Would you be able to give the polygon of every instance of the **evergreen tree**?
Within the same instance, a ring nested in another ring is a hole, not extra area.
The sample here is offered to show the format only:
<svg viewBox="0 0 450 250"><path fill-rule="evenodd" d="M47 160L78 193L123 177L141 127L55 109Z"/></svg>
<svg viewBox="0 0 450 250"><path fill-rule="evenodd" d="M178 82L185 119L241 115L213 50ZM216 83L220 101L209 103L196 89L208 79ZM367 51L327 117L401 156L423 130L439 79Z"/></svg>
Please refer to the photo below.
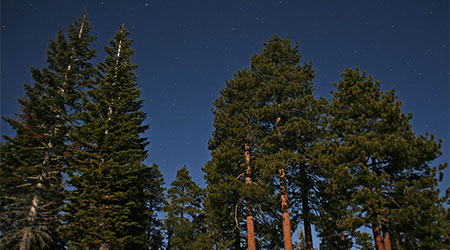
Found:
<svg viewBox="0 0 450 250"><path fill-rule="evenodd" d="M200 234L199 216L201 215L201 206L203 198L203 190L192 180L185 165L184 167L177 171L176 179L171 184L171 188L168 189L167 200L164 210L166 212L167 216L165 220L165 226L168 232L167 249L185 250L194 249L211 249L205 246L196 246L202 248L195 248L193 247L197 238Z"/></svg>
<svg viewBox="0 0 450 250"><path fill-rule="evenodd" d="M450 248L450 221L448 204L450 204L450 188L447 188L446 192L441 198L436 177L437 171L444 169L448 165L444 164L437 168L427 165L441 154L440 150L441 142L436 143L432 135L428 137L429 135L417 137L412 153L415 161L410 163L410 168L402 174L402 178L395 183L395 188L390 195L392 196L392 203L389 209L390 213L390 218L388 218L385 232L389 232L389 236L392 241L392 249L446 249ZM442 172L440 172L440 182L444 177ZM447 208L443 207L447 202Z"/></svg>
<svg viewBox="0 0 450 250"><path fill-rule="evenodd" d="M333 224L322 220L322 236L329 242L333 242L332 230L345 236L347 232L356 237L356 243L366 248L369 235L361 231L361 227L371 228L376 250L408 247L439 246L447 236L436 236L443 230L444 222L437 214L445 210L435 188L437 184L435 176L438 169L429 164L440 155L440 144L435 141L433 137L423 136L416 137L409 122L412 116L403 114L400 109L402 103L397 100L394 89L385 93L380 90L380 83L364 73L362 74L357 70L347 69L342 75L343 79L336 85L337 91L333 92L333 97L328 120L329 141L323 144L320 161L327 173L328 183L326 190L327 197L335 197L331 204L335 204L338 198L343 205L336 208L323 207L322 217L332 216ZM430 214L430 218L422 219L420 213ZM423 229L418 232L413 227L419 227ZM414 208L418 201L423 205ZM445 168L445 164L439 167L439 171ZM427 233L429 238L423 235ZM348 241L343 239L341 243Z"/></svg>
<svg viewBox="0 0 450 250"><path fill-rule="evenodd" d="M320 126L325 128L321 131L325 131L318 141L314 142L314 149L311 153L315 165L321 166L320 171L321 182L318 186L318 190L320 198L318 206L319 214L315 219L316 230L318 231L318 235L321 239L320 244L320 249L329 250L333 249L348 250L353 246L353 231L352 224L345 224L341 218L351 217L351 211L348 210L349 204L349 196L351 196L351 190L341 189L329 193L330 187L334 183L330 180L339 180L341 186L347 186L349 179L345 172L333 171L342 159L339 155L328 156L336 151L336 143L333 143L335 135L331 130L327 119L332 115L331 106L328 102L325 106L325 117Z"/></svg>
<svg viewBox="0 0 450 250"><path fill-rule="evenodd" d="M312 95L312 80L315 74L310 64L299 65L300 55L296 47L291 47L290 41L274 36L265 44L261 53L253 56L251 62L251 68L240 70L221 92L221 97L216 100L214 113L215 117L214 124L215 130L208 146L212 152L212 159L205 167L205 176L208 186L207 209L216 227L222 226L216 229L229 244L226 248L239 249L241 222L246 216L247 228L247 236L251 235L249 224L254 225L254 233L257 247L271 249L280 248L284 238L286 249L292 249L292 245L289 209L287 200L288 192L303 194L300 199L293 199L294 208L304 211L303 219L307 229L309 245L312 249L311 223L312 211L311 205L314 201L317 167L311 164L306 152L311 151L312 141L319 135L317 127L320 111L320 104ZM295 185L288 189L287 179ZM301 213L295 213L295 225ZM281 196L282 210L278 209ZM247 243L250 249L251 244L248 236ZM285 234L280 233L282 225Z"/></svg>
<svg viewBox="0 0 450 250"><path fill-rule="evenodd" d="M209 144L213 159L204 168L206 181L208 185L207 190L208 195L206 205L207 213L218 238L219 246L235 249L241 249L241 231L244 226L242 220L246 217L247 243L249 249L255 249L255 223L253 215L259 191L254 184L255 171L251 158L255 157L255 144L253 143L256 131L254 127L255 121L252 114L256 102L253 98L255 94L257 83L249 70L245 68L237 73L232 80L226 82L227 86L221 92L221 97L214 102L215 108L213 112L215 116L214 124L215 130Z"/></svg>
<svg viewBox="0 0 450 250"><path fill-rule="evenodd" d="M222 247L228 246L229 247L234 246L234 249L240 249L241 235L240 237L241 222L243 215L243 207L241 203L241 195L239 191L245 178L235 178L243 175L244 171L241 166L245 161L244 156L245 152L244 146L245 142L243 141L246 137L246 132L241 129L247 122L247 118L243 114L245 107L240 106L245 102L245 98L249 96L242 93L244 90L251 90L244 79L249 75L248 71L244 69L236 74L234 79L227 82L227 88L221 91L222 96L213 103L216 107L213 112L215 116L214 125L216 129L209 144L209 149L213 151L212 155L213 159L204 168L206 181L208 185L207 191L208 195L206 208L211 221L214 226L217 237L221 238L216 240L221 243Z"/></svg>
<svg viewBox="0 0 450 250"><path fill-rule="evenodd" d="M272 186L275 193L281 197L281 209L284 245L284 249L293 249L292 240L292 226L297 225L300 214L305 228L305 239L308 249L313 249L311 227L313 206L315 202L315 187L318 181L318 168L312 164L308 152L312 150L312 142L319 136L318 124L320 112L320 102L312 95L315 73L310 62L300 65L301 56L298 50L298 45L292 47L290 41L274 35L264 46L262 53L252 56L251 70L257 82L261 83L262 87L258 88L257 94L258 112L258 122L264 131L261 141L261 151L263 156L259 158L259 166L266 184ZM292 207L301 213L294 213L295 220L291 221L292 214L290 212L288 199L289 193L295 198L290 201ZM288 181L291 183L289 188Z"/></svg>
<svg viewBox="0 0 450 250"><path fill-rule="evenodd" d="M79 101L84 89L90 85L90 80L95 70L89 62L94 56L94 51L87 47L94 38L88 34L91 28L85 13L82 18L74 22L68 29L68 41L61 30L57 33L55 40L50 40L47 58L48 66L41 70L33 68L31 69L34 85L25 85L25 96L19 100L21 107L21 113L17 115L18 119L5 119L16 131L16 135L12 137L5 136L6 144L2 149L1 174L0 218L1 244L3 248L34 249L53 249L62 248L62 242L58 228L60 224L59 215L59 208L62 204L64 199L63 193L62 172L65 165L65 153L67 145L67 134L70 129L75 114L79 109Z"/></svg>
<svg viewBox="0 0 450 250"><path fill-rule="evenodd" d="M157 165L153 163L152 167L148 168L144 171L143 179L144 179L148 182L145 185L144 193L147 206L145 227L147 248L153 250L162 249L164 237L162 233L163 227L163 222L158 216L162 211L164 203L165 197L164 190L165 192L164 184L164 180L162 175Z"/></svg>
<svg viewBox="0 0 450 250"><path fill-rule="evenodd" d="M78 116L82 123L74 127L71 139L74 143L69 162L71 171L68 182L73 188L68 192L64 211L65 224L63 230L64 235L68 241L68 248L131 249L142 249L147 247L146 234L146 229L148 221L148 196L146 192L153 181L160 179L160 175L154 170L155 176L148 176L153 171L141 163L148 156L145 149L148 140L140 135L149 127L142 124L146 115L141 111L143 100L139 98L141 90L137 89L136 75L132 72L138 66L130 61L134 52L130 47L132 40L126 38L129 32L122 24L109 44L105 49L107 55L104 61L99 63L98 68L100 73L97 78L97 87L90 89L83 101L83 110Z"/></svg>

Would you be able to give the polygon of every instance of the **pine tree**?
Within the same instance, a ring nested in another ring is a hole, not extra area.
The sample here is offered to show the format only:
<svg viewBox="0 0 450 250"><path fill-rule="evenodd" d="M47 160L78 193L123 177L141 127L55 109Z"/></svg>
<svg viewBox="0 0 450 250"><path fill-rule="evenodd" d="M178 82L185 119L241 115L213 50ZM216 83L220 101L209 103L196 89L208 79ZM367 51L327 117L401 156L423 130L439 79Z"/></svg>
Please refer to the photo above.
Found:
<svg viewBox="0 0 450 250"><path fill-rule="evenodd" d="M168 233L168 242L167 249L183 250L196 249L209 249L201 246L203 248L193 248L197 237L200 235L200 225L195 223L197 223L201 214L201 206L203 198L203 191L192 179L185 165L184 167L177 171L176 179L171 184L171 188L168 189L167 200L164 210L167 215L164 223Z"/></svg>
<svg viewBox="0 0 450 250"><path fill-rule="evenodd" d="M298 50L298 45L292 47L290 41L273 35L265 45L262 53L252 56L251 70L257 82L262 84L257 93L257 101L260 106L258 110L258 123L265 130L264 135L261 139L261 150L263 155L260 159L259 167L265 175L265 182L273 186L279 185L277 193L281 196L281 207L284 245L284 249L293 249L292 242L292 224L295 228L297 220L292 221L288 201L288 193L295 193L299 199L293 199L290 203L300 212L305 228L305 238L308 249L313 249L311 227L314 198L314 188L317 181L316 176L318 171L316 166L312 165L308 152L312 150L312 143L318 135L318 124L320 112L320 103L312 95L315 73L310 62L300 66L301 55ZM292 183L288 188L288 181Z"/></svg>
<svg viewBox="0 0 450 250"><path fill-rule="evenodd" d="M61 29L57 34L55 40L50 40L47 58L48 66L41 70L33 68L31 69L34 85L25 85L25 96L19 100L21 110L17 120L5 119L16 131L16 135L12 137L5 136L6 144L2 150L1 172L2 176L1 181L2 190L1 195L1 245L6 248L31 249L53 249L62 248L62 243L58 228L60 224L59 215L59 208L62 204L64 199L63 193L62 172L65 165L65 154L67 142L67 134L79 106L79 101L83 90L90 84L89 80L93 75L94 69L88 61L94 57L94 51L87 47L94 38L88 34L91 28L85 13L82 18L74 22L69 28L67 41Z"/></svg>
<svg viewBox="0 0 450 250"><path fill-rule="evenodd" d="M312 249L311 222L312 209L310 205L314 202L314 186L317 182L314 178L318 168L310 164L307 152L311 150L312 142L317 136L317 127L320 111L320 104L312 95L312 80L315 74L310 64L299 65L300 55L296 47L291 47L290 41L274 36L265 44L261 53L253 56L251 62L251 68L240 70L221 92L221 97L216 100L214 113L215 117L214 123L215 131L209 145L213 158L204 169L208 186L207 208L216 226L222 226L218 231L226 239L230 242L238 242L241 234L233 238L232 233L241 230L241 222L246 214L247 228L247 236L251 235L250 225L254 225L256 245L262 248L279 248L284 240L286 249L292 249L291 226L288 203L288 193L301 192L303 199L295 199L293 203L296 209L303 202L304 206L300 208L304 213L303 219L307 228L309 245ZM289 190L287 184L288 179L294 184ZM281 196L282 210L278 209ZM277 226L282 226L284 234L280 234L281 229ZM240 245L236 245L234 249L239 249ZM236 221L233 225L232 217ZM226 222L223 218L229 218ZM256 219L252 219L254 214Z"/></svg>
<svg viewBox="0 0 450 250"><path fill-rule="evenodd" d="M246 86L248 82L241 80L248 76L248 71L244 70L236 74L234 79L226 83L228 87L221 91L222 96L214 102L216 107L214 111L215 119L214 125L216 129L209 144L209 149L213 151L212 155L213 159L204 168L206 181L208 185L207 191L208 193L207 208L210 219L221 239L222 245L231 247L232 244L235 249L240 249L241 235L240 237L241 219L243 216L243 207L241 204L241 196L240 192L241 184L245 179L235 178L243 175L244 171L240 165L244 165L245 157L244 141L240 141L246 139L246 132L241 129L243 124L247 124L247 118L243 114L245 107L241 106L247 96L241 92L251 89Z"/></svg>
<svg viewBox="0 0 450 250"><path fill-rule="evenodd" d="M349 179L346 172L339 172L334 169L339 165L341 160L340 155L334 155L336 151L335 135L330 128L327 119L333 114L331 105L328 102L325 106L325 117L321 125L323 133L319 140L314 142L314 149L311 153L315 165L321 166L320 171L321 182L318 186L319 197L320 197L318 208L319 215L315 219L316 230L318 231L318 235L321 239L320 244L320 249L329 250L333 249L348 250L353 246L353 231L352 224L345 224L341 218L351 217L352 213L347 209L349 206L349 201L348 197L351 196L351 190L341 189L329 193L330 188L333 184L332 180L339 180L340 186L344 186L349 185Z"/></svg>
<svg viewBox="0 0 450 250"><path fill-rule="evenodd" d="M156 176L149 176L149 169L141 162L148 156L145 149L148 140L140 135L149 127L142 124L146 115L141 111L143 100L139 99L140 91L137 87L136 76L133 71L138 66L130 61L134 52L130 47L132 40L127 38L129 32L122 24L109 44L105 49L107 55L104 61L99 63L98 68L100 72L96 80L98 86L89 90L83 102L83 110L78 117L82 122L74 128L70 138L74 143L69 162L71 171L68 182L72 187L67 196L64 212L65 224L63 230L69 248L88 248L111 249L123 248L132 249L142 249L147 247L146 224L148 220L148 195L146 191L152 181L161 177L155 172Z"/></svg>
<svg viewBox="0 0 450 250"><path fill-rule="evenodd" d="M419 246L427 241L421 232L401 226L407 224L429 229L435 227L434 234L441 232L442 224L437 224L440 218L433 216L443 210L442 203L438 198L435 176L437 169L429 164L440 155L440 144L435 141L433 137L416 136L409 122L413 116L403 114L400 109L401 103L395 94L395 89L384 93L380 89L380 83L364 73L362 74L357 70L347 69L342 75L343 79L335 85L338 90L334 92L328 120L329 141L323 145L321 161L328 174L327 197L338 197L344 205L337 208L324 207L323 217L332 215L338 233L348 233L356 237L356 242L365 247L369 238L367 234L360 231L363 226L371 229L376 250L391 249L394 242L400 249L405 239L414 239ZM417 203L417 198L423 201L419 210L432 215L432 219L422 220L420 216L414 217L418 210L411 205ZM430 241L441 242L446 237L437 237ZM326 241L332 241L325 233ZM321 226L326 229L325 220ZM446 164L438 168L444 169Z"/></svg>
<svg viewBox="0 0 450 250"><path fill-rule="evenodd" d="M417 137L411 153L414 162L410 162L409 169L402 174L402 178L396 181L394 190L391 194L393 202L390 208L390 218L386 221L389 223L384 231L389 233L392 249L443 249L450 248L450 221L448 204L450 204L450 188L447 188L446 192L441 198L436 176L437 172L444 169L447 165L443 164L436 168L429 165L436 158L440 155L441 141L435 142L433 135L426 135ZM444 175L440 171L439 181L444 180ZM447 202L447 209L443 206Z"/></svg>
<svg viewBox="0 0 450 250"><path fill-rule="evenodd" d="M215 130L209 144L209 148L212 152L212 159L204 169L206 181L208 185L207 190L206 210L210 222L218 239L218 247L241 249L242 232L245 225L247 236L247 249L255 249L257 245L263 247L267 241L276 246L275 242L269 240L271 234L266 232L269 223L261 220L263 215L259 213L261 205L260 201L265 200L266 194L264 189L258 179L258 172L253 161L257 156L259 146L258 142L260 130L256 120L255 108L257 103L254 98L259 84L248 69L244 68L236 73L233 79L226 82L226 86L221 92L221 96L214 103L215 107L214 112L215 117L214 124ZM256 231L257 226L262 230ZM245 217L245 224L243 223Z"/></svg>

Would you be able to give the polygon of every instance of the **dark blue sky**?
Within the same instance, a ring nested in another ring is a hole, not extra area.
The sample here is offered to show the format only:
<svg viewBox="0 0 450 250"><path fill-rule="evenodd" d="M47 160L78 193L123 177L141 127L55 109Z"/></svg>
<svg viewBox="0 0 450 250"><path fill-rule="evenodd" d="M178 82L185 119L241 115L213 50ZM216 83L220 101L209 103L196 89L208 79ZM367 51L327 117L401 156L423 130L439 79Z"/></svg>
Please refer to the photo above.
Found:
<svg viewBox="0 0 450 250"><path fill-rule="evenodd" d="M212 131L212 103L233 73L249 64L251 55L260 51L264 40L275 34L298 41L304 60L311 60L317 72L315 95L329 97L333 82L339 81L339 75L345 68L358 66L381 81L382 88L386 90L395 85L400 99L404 104L404 111L413 113L413 128L419 135L428 131L443 140L443 155L438 162L449 162L449 4L447 0L419 1L206 1L146 1L28 0L1 0L1 115L11 117L20 110L16 99L23 95L23 83L32 83L29 67L44 67L48 39L54 37L58 28L64 29L87 8L90 20L94 26L93 34L99 37L93 45L97 50L99 59L103 58L103 47L112 36L120 24L125 23L135 41L132 47L137 51L133 59L139 66L137 73L150 129L147 134L150 142L148 164L156 162L160 167L168 184L173 180L176 170L186 164L196 182L203 183L203 174L201 169L210 158L207 143ZM1 134L14 134L12 130L2 121Z"/></svg>

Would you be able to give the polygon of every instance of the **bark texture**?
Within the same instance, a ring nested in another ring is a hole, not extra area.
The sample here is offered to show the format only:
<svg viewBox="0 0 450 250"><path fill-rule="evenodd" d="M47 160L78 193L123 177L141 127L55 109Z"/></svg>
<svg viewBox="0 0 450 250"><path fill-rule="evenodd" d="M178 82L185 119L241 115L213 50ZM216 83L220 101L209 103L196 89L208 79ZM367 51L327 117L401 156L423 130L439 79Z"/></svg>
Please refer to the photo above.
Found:
<svg viewBox="0 0 450 250"><path fill-rule="evenodd" d="M287 185L285 169L281 168L279 171L280 175L280 179L281 201L282 223L283 227L284 247L285 250L291 250L293 249L292 240L291 230L290 217L288 203Z"/></svg>
<svg viewBox="0 0 450 250"><path fill-rule="evenodd" d="M377 225L373 225L373 235L375 243L376 250L385 250L384 244L383 243L383 239L381 233L380 227Z"/></svg>
<svg viewBox="0 0 450 250"><path fill-rule="evenodd" d="M246 220L247 224L247 238L248 250L256 250L255 237L254 224L254 220L251 202L247 200L247 216ZM249 143L245 144L245 151L246 169L245 174L246 172L246 185L251 185L252 181L251 176L250 155L250 148L248 144Z"/></svg>

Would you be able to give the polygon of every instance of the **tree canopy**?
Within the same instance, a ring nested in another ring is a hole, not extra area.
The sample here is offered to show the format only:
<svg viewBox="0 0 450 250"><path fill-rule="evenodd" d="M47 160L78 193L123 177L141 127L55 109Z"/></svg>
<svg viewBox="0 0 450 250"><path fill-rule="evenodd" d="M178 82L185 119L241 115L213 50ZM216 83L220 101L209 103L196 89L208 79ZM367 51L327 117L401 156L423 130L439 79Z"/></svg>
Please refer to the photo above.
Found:
<svg viewBox="0 0 450 250"><path fill-rule="evenodd" d="M344 70L329 99L316 96L314 92L315 71L311 62L303 62L298 44L276 35L264 42L261 51L250 58L250 65L237 71L213 103L214 129L208 144L212 156L203 168L205 187L195 183L185 165L179 169L174 180L167 187L158 164L147 165L148 147L146 117L138 81L129 31L122 24L105 48L106 57L94 66L95 52L90 46L95 37L90 34L92 28L86 14L69 26L67 34L61 31L50 41L47 52L47 65L41 69L30 69L34 83L25 85L25 96L18 101L22 109L16 118L4 118L17 133L13 136L5 136L0 146L0 249L206 249L286 249L374 249L446 249L450 247L450 187L445 194L438 187L448 163L436 165L434 161L441 156L441 140L436 140L432 134L417 135L411 124L412 114L404 113L395 88L384 92L380 82L357 68ZM320 241L318 246L313 245L314 233ZM296 231L299 236L297 243L291 237Z"/></svg>

